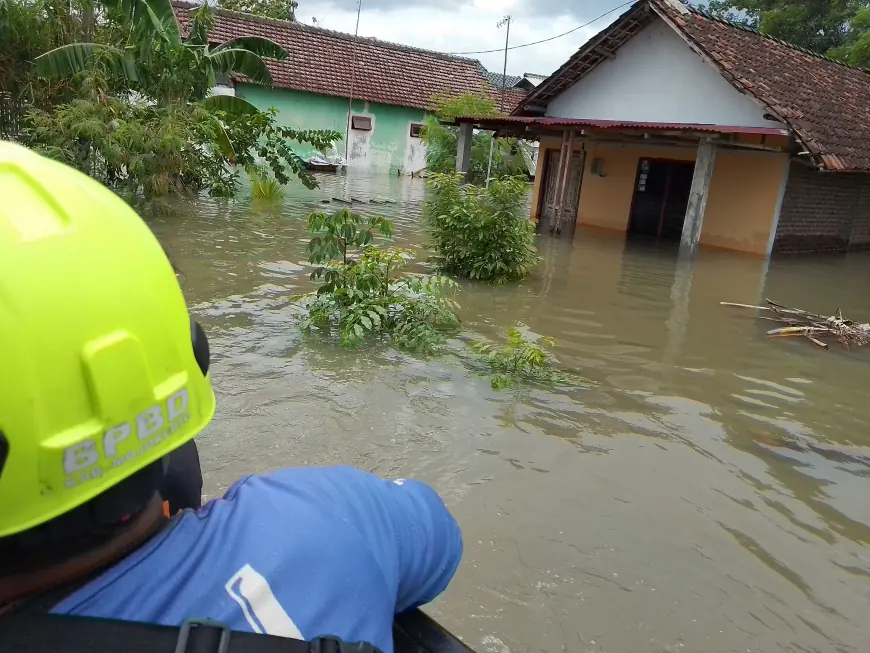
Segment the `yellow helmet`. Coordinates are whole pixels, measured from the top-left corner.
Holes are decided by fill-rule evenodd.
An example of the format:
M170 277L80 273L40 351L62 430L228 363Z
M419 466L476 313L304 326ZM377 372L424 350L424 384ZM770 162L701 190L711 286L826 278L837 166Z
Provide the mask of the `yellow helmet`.
M193 438L210 421L216 401L207 376L207 348L201 328L191 321L172 266L147 225L113 192L81 173L20 146L0 141L0 538L30 529L76 508Z

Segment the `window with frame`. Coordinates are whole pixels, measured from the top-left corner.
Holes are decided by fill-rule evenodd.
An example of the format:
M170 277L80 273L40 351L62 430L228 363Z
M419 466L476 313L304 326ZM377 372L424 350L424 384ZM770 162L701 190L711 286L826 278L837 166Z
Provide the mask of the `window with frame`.
M372 131L372 120L370 116L364 116L354 115L351 119L351 128L355 130L368 131Z
M410 136L414 138L420 138L423 125L422 123L411 123L410 128Z

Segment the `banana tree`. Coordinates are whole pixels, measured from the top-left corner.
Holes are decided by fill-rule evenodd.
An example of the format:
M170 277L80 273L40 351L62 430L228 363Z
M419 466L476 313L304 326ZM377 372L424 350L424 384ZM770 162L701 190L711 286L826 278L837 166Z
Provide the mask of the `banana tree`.
M107 13L124 22L128 36L124 43L113 45L94 43L73 43L56 48L35 58L36 71L40 76L70 78L83 73L96 72L123 81L131 90L153 99L198 101L209 107L232 113L257 111L255 107L243 99L229 96L208 97L209 90L214 87L217 76L241 76L256 84L270 86L273 80L263 57L281 60L287 57L286 51L270 39L256 36L245 36L228 40L213 47L209 43L208 35L214 25L214 16L208 5L204 4L193 14L188 38L182 41L170 0L103 0Z
M82 101L100 107L113 100L126 107L138 107L142 109L136 120L147 120L170 109L192 117L208 132L204 141L201 133L182 136L208 153L207 157L219 153L224 161L244 166L252 163L252 151L266 160L281 183L288 181L285 171L291 169L309 188L316 183L305 173L304 164L288 145L288 141L313 142L329 145L341 136L336 132L298 132L274 125L274 112L263 112L242 98L210 94L218 76L239 76L251 83L271 85L272 79L264 58L285 59L288 54L273 41L262 37L244 36L215 45L208 38L214 27L214 14L206 3L191 13L188 32L183 38L172 9L171 0L95 0L100 23L110 26L114 39L100 43L75 43L54 49L36 58L35 69L40 76L82 81L77 87ZM232 192L232 181L227 182L220 171L217 176L224 191ZM45 129L47 142L55 141L52 129Z

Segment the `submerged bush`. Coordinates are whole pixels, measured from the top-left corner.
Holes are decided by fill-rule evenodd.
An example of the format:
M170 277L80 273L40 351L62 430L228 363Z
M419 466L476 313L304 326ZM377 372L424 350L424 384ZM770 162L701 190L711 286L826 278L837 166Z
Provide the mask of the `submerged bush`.
M247 173L250 178L252 197L259 200L278 201L284 199L284 191L280 182L276 179L269 176L268 172L258 167L253 166L248 168Z
M521 382L528 382L551 386L564 386L583 387L591 384L587 380L573 373L558 370L554 367L555 359L544 347L556 345L552 337L543 337L536 341L525 335L520 328L514 327L507 332L507 343L501 346L475 341L471 342L472 350L481 357L472 361L472 367L484 366L491 375L491 384L494 389L502 389L511 387Z
M399 271L412 256L410 251L392 247L383 250L371 245L375 230L385 236L392 233L392 222L381 217L367 219L345 208L331 215L316 213L309 216L309 229L314 235L309 244L309 261L318 266L311 275L312 280L323 279L323 285L315 292L298 298L309 315L302 325L305 330L320 328L337 331L341 344L349 348L360 344L367 336L386 335L398 347L415 353L434 354L446 344L447 334L459 326L457 303L449 296L459 287L452 280L441 276L409 276Z
M376 229L382 237L391 237L393 229L392 222L380 216L366 219L359 214L346 209L342 209L332 214L317 212L311 213L308 217L308 231L314 235L308 246L310 263L320 265L333 260L346 264L351 264L355 249L360 251L372 243ZM323 268L318 268L312 275L312 280L323 277Z
M539 262L536 249L534 225L526 214L526 184L521 178L509 177L492 180L489 187L485 189L465 184L460 173L432 175L428 181L432 194L426 205L426 221L431 234L438 264L442 271L477 280L485 280L499 283L524 278Z

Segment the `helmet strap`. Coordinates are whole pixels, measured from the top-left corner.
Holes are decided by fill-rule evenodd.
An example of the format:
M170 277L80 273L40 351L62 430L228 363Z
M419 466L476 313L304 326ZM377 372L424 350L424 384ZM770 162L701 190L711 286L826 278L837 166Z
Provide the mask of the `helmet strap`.
M73 581L110 565L129 554L158 532L168 523L163 513L161 497L155 493L144 509L133 519L119 527L114 536L97 547L56 564L0 579L0 614L15 607L17 603Z

